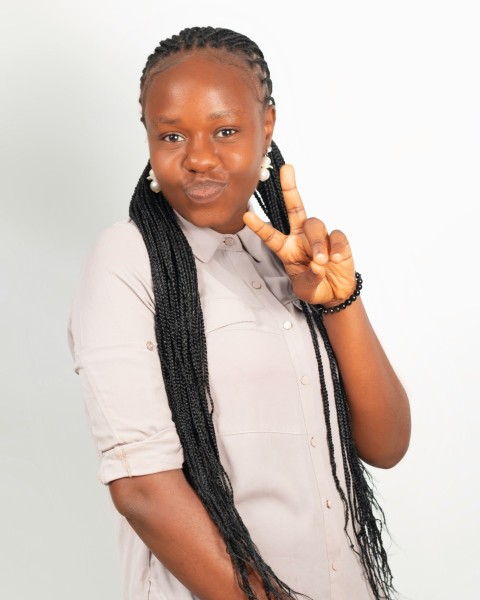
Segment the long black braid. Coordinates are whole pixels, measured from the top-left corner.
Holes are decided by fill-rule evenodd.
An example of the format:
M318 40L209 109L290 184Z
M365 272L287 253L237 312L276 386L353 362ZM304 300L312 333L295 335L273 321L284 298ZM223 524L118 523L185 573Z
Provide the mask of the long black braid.
M185 475L223 536L240 585L250 600L257 598L248 580L254 571L260 576L268 599L295 598L297 593L280 580L262 558L235 506L231 482L221 463L213 423L213 403L209 382L206 339L194 256L169 204L162 194L153 194L146 180L151 167L148 163L135 189L130 206L130 216L141 232L149 254L156 307L155 328L162 371L170 408L184 452L185 460L183 467ZM395 598L392 576L382 542L383 513L374 496L369 475L357 454L352 434L349 409L340 375L321 315L315 306L301 302L311 334L318 365L332 474L344 506L345 530L353 550L359 555L376 600ZM259 47L247 37L227 29L195 26L161 42L149 58L142 74L140 102L143 108L146 91L154 76L169 55L205 47L223 49L242 60L242 64L258 76L264 105L274 104L269 68ZM272 142L271 158L273 167L269 180L259 183L255 196L273 226L284 233L289 233L288 217L280 184L279 169L285 162L276 144ZM319 332L326 349L333 384L346 488L342 488L337 472L330 415L330 407L317 332ZM350 520L358 550L354 546L347 528Z

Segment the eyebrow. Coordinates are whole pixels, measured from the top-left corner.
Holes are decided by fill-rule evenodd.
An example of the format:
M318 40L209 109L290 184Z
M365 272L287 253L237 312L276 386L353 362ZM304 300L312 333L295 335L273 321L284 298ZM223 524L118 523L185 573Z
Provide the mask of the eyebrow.
M208 114L207 120L211 121L216 120L223 118L228 118L234 116L240 116L243 112L239 110L230 109L232 110L218 111L214 112L209 115Z
M243 112L239 110L226 110L224 111L216 111L208 115L207 118L208 121L213 121L218 120L224 118L229 118L235 116L240 116ZM152 119L153 124L161 123L160 124L174 125L181 124L182 120L177 118L173 118L163 115L159 115Z

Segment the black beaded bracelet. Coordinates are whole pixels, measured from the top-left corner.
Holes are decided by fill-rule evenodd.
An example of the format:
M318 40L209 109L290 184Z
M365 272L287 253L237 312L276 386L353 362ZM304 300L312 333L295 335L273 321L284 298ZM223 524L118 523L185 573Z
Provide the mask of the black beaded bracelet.
M357 298L361 292L363 281L361 275L357 272L355 272L356 283L356 287L353 293L349 298L339 305L331 308L326 308L322 305L317 305L319 310L323 314L333 314L338 312L346 308L352 304Z

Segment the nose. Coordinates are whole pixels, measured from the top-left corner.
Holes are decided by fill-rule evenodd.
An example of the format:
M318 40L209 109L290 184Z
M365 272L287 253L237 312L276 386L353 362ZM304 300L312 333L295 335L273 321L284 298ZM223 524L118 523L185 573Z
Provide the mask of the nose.
M190 171L201 173L207 172L213 169L218 164L219 160L213 140L202 137L193 138L187 143L186 150L186 154L184 160L184 168Z

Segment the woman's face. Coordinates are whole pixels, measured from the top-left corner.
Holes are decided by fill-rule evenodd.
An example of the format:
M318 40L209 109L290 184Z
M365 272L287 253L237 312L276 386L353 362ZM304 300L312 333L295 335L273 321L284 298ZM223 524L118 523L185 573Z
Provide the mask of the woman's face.
M235 233L244 227L242 216L258 183L261 160L271 140L275 119L275 112L272 105L265 110L255 74L236 65L230 54L217 50L201 50L185 56L176 55L163 71L155 75L148 89L144 103L144 116L148 139L151 165L163 193L173 208L188 221L200 227L209 227L221 233ZM230 62L221 62L224 57L230 58Z

